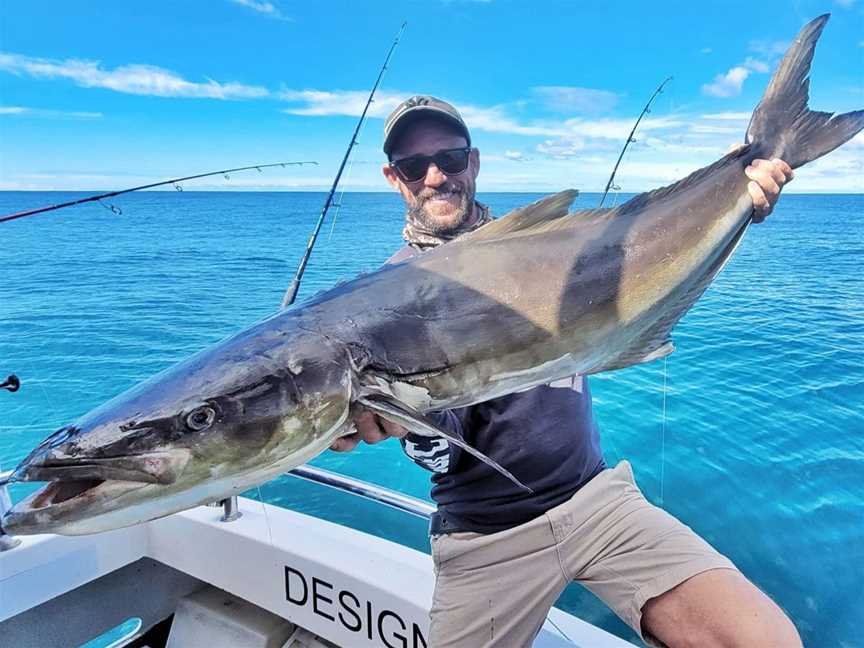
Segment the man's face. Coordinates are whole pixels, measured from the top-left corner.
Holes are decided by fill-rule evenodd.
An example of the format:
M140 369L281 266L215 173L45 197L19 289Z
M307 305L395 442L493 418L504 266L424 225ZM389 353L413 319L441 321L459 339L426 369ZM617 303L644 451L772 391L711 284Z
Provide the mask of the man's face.
M384 164L383 171L389 183L401 193L413 219L434 234L445 235L459 230L461 226L472 218L475 192L475 182L479 169L479 155L476 149L471 149L468 167L463 173L448 176L431 161L424 177L414 182L407 182L389 165ZM400 136L391 152L391 160L396 160L417 155L433 155L439 151L467 147L465 137L446 125L434 119L418 121L410 126Z

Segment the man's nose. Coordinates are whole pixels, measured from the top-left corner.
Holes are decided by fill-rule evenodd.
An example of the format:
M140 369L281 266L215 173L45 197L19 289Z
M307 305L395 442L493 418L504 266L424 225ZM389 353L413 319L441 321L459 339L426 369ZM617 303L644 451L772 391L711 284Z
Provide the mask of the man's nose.
M430 162L424 180L424 185L428 187L437 188L446 182L448 178L438 167L434 162Z

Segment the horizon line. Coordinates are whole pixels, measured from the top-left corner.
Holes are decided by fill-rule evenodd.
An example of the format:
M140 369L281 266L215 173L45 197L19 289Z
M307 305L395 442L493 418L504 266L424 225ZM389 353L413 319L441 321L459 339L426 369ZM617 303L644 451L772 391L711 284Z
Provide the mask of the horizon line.
M329 188L256 189L207 189L185 188L179 192L171 188L166 189L150 189L135 191L134 193L216 193L222 194L279 193L289 194L298 193L329 193ZM76 193L95 194L114 190L96 189L0 189L0 194L7 193L30 193L34 194L47 193ZM834 191L829 190L799 191L788 189L783 195L864 195L864 191L856 190ZM550 194L565 190L537 189L539 190L497 190L477 191L476 195L489 194ZM397 195L396 191L384 189L345 189L343 193L366 194L380 194ZM603 190L578 190L580 194L602 194ZM638 195L652 191L617 192L618 195Z

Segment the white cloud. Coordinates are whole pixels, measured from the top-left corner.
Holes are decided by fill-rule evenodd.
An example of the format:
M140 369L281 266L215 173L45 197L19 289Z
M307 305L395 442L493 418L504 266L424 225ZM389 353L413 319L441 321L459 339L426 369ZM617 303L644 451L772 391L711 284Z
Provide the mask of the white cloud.
M856 0L835 0L835 4L836 4L844 8L851 8L856 2Z
M524 155L521 151L507 150L504 153L504 158L515 161L525 161L526 159Z
M685 139L684 134L677 134L665 139L651 136L643 138L642 141L646 147L655 151L666 153L707 154L716 154L718 150L716 146L704 144L700 145L694 144L690 138Z
M15 74L44 79L68 79L82 87L108 89L127 94L154 96L229 99L247 99L268 96L269 92L266 88L235 83L220 83L210 79L203 83L188 81L172 71L149 65L136 64L120 66L113 69L103 69L99 62L77 59L53 60L0 52L0 69Z
M706 84L702 86L702 92L707 95L724 98L733 97L740 94L744 82L752 72L748 69L741 66L735 66L724 74L718 74L710 84Z
M746 121L750 119L752 113L746 112L723 112L719 113L704 114L700 116L701 119L727 121Z
M744 67L754 72L763 73L768 73L770 70L770 66L766 63L760 60L756 59L752 57L747 57L742 65Z
M0 106L0 115L21 115L29 117L61 119L99 119L103 117L103 113L97 112L67 111L51 109L40 109L17 106Z
M276 96L286 102L302 104L297 107L287 108L282 111L287 114L310 116L360 116L368 99L369 91L323 90L299 90L283 89ZM378 92L369 110L368 116L384 118L400 103L410 96L410 93Z
M710 47L705 47L700 50L700 53L705 54L709 54L713 52L713 49Z
M368 98L368 91L328 90L299 90L284 89L276 96L287 102L301 104L282 110L287 114L306 116L359 116ZM563 134L567 131L558 125L541 123L522 123L509 116L503 106L483 107L456 103L461 114L471 130L479 130L528 136L553 136ZM400 103L414 93L391 91L378 93L368 113L372 117L384 118Z
M741 93L743 84L752 73L764 74L771 71L771 64L766 61L771 61L786 50L786 43L781 41L761 40L750 41L748 49L759 54L761 58L756 58L748 55L743 62L731 68L725 73L716 75L712 82L703 85L701 89L703 94L716 97L725 98L737 96Z
M736 126L704 125L697 124L690 127L690 133L705 134L728 134L733 135L742 133L742 129Z
M786 41L766 39L751 40L748 45L748 50L755 52L769 58L769 59L784 54L789 47L790 43Z
M279 7L269 1L261 0L230 0L230 2L246 7L256 12L267 16L268 17L280 20L290 21L293 19L284 14Z
M616 119L583 120L578 118L565 121L569 133L577 136L615 140L623 142L630 132L635 122L636 116L632 118ZM643 119L638 127L640 132L669 129L686 125L679 118L670 116Z
M617 93L604 90L569 86L540 86L532 89L532 93L544 104L550 109L563 112L574 112L593 113L606 112L614 108L620 98Z
M471 130L477 129L489 132L506 133L527 136L554 136L563 134L567 132L557 124L537 123L523 124L506 115L504 108L497 106L485 108L467 105L460 108L460 112Z
M546 140L536 146L538 152L555 159L584 159L585 151L617 151L623 145L635 122L635 115L633 118L588 120L580 118L571 119L564 122L562 134L555 138ZM664 131L672 133L688 124L677 117L659 117L644 119L640 122L639 129L635 137L637 142L641 142L647 133ZM656 139L652 140L655 144L661 140Z
M546 140L536 146L537 152L548 156L555 159L568 159L579 156L586 150L586 143L584 139L576 136L567 136L559 138Z

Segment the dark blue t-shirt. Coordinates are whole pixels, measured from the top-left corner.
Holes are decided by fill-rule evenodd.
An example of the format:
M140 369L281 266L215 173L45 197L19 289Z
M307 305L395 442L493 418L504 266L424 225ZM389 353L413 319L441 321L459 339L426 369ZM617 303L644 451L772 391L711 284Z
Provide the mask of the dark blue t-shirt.
M524 491L498 472L440 437L430 438L409 433L402 441L403 450L415 463L433 472L431 496L439 506L430 523L431 534L465 531L496 533L525 523L567 500L581 487L606 467L602 455L587 379L578 376L467 407L427 414L430 418L506 468L534 493ZM400 261L420 253L407 246L391 258L390 262Z

